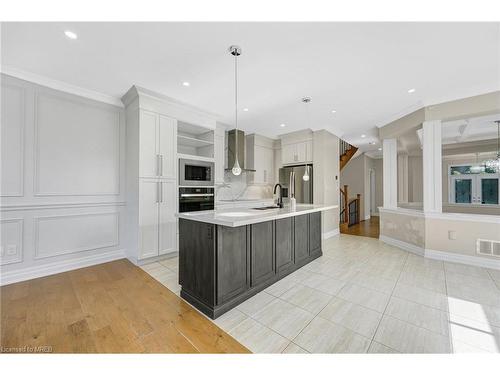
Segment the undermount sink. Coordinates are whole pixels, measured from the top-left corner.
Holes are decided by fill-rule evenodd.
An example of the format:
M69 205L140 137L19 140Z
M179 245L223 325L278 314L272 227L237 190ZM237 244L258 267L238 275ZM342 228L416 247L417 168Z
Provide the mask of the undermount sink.
M260 213L256 212L251 212L239 211L237 212L229 212L221 213L217 214L217 216L234 217L241 217L257 215Z

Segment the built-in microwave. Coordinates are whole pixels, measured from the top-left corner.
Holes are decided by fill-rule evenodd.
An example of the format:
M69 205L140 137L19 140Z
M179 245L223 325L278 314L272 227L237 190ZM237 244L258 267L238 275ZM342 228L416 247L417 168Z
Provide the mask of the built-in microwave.
M212 162L196 160L186 159L179 159L179 186L214 186L214 163Z

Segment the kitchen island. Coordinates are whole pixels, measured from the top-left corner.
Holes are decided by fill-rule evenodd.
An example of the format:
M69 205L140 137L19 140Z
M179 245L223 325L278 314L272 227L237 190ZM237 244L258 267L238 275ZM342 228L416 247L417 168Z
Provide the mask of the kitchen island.
M181 296L208 316L214 319L301 267L322 255L321 241L322 237L321 211L333 209L338 206L298 204L294 210L288 207L263 210L259 209L241 209L192 212L178 214L179 220L179 282L181 286Z

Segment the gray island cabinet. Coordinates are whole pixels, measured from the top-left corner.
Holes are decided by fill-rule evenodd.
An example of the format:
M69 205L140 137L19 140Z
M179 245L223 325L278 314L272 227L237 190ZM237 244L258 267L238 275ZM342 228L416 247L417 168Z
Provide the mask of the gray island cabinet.
M216 318L275 282L322 255L321 242L321 212L313 212L277 219L258 222L235 227L179 217L179 282L182 286L180 296L211 318Z

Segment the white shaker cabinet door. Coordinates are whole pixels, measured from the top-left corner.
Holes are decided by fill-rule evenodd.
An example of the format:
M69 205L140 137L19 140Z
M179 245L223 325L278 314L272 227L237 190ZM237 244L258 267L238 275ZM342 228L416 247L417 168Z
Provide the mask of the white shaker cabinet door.
M139 199L139 258L143 259L159 255L158 254L159 232L158 219L159 221L159 198L160 194L159 190L160 184L155 180L140 179L140 189Z
M176 251L176 244L177 222L175 215L177 207L177 200L175 182L171 181L160 182L161 190L159 207L160 205L159 216L159 255L161 255Z
M159 158L158 154L159 148L157 133L158 133L158 115L154 113L142 110L140 112L140 123L139 127L140 139L139 151L140 155L139 168L139 177L156 177L158 174Z
M301 163L306 161L307 159L307 142L300 142L296 144L296 162L300 162Z
M173 119L159 114L159 155L159 177L172 178L176 178L176 144L177 146L176 134L177 122Z
M297 161L296 158L296 146L297 145L293 144L282 145L282 163L285 164L291 164Z

